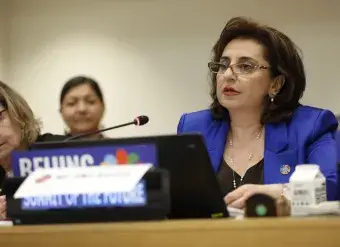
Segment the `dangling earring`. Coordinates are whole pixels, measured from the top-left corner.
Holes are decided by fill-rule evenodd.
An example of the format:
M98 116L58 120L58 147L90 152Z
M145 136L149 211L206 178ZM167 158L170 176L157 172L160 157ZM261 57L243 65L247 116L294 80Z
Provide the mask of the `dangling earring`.
M275 95L268 96L270 97L270 101L273 105L274 101Z
M69 135L70 133L70 129L67 127L65 127L64 130L64 135Z

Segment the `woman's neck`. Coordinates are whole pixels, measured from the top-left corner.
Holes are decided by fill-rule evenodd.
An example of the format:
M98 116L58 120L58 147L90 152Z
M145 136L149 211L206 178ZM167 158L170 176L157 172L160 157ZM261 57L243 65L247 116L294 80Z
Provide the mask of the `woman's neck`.
M22 143L19 147L14 149L10 154L5 157L4 156L1 160L0 158L0 163L1 165L7 173L12 172L11 160L11 156L12 152L22 150L27 150L28 148L28 144Z
M104 136L100 133L95 133L97 134L91 134L87 135L80 139L84 139L95 140L102 139L103 137ZM84 133L69 133L69 135L74 136L80 135L82 134L86 134ZM98 130L95 130L93 131L86 132L89 133L94 132Z
M232 135L233 140L237 140L239 141L246 142L252 140L258 133L262 131L261 116L261 112L252 110L252 111L243 112L241 111L229 111L230 121L230 128Z
M9 156L2 158L0 161L1 166L3 167L6 172L10 172L12 170L11 163L10 154Z

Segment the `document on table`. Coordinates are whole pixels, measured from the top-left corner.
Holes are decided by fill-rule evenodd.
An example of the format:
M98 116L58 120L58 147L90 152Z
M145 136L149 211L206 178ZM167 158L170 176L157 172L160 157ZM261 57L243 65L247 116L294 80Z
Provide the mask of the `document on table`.
M239 218L244 216L244 210L239 209L227 206L227 210L229 213L229 215L230 217L234 217Z
M0 221L0 227L9 226L13 226L13 222L11 221Z

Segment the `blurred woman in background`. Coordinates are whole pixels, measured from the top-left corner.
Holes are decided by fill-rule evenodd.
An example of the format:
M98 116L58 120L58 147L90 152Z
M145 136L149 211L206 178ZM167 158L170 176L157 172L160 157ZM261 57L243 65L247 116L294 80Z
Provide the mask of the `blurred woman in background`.
M81 76L73 77L63 86L60 97L60 113L68 129L66 135L71 136L92 132L98 130L105 110L105 105L102 92L97 82L92 78ZM101 139L105 137L101 134L96 134L85 138L89 139Z
M41 135L39 121L35 119L33 112L27 103L19 94L4 83L0 81L0 190L2 185L4 178L12 173L11 160L11 155L14 150L24 150L29 149L30 145L36 142L57 141L64 140L65 136L46 134ZM0 196L0 221L6 218L6 201L4 196Z

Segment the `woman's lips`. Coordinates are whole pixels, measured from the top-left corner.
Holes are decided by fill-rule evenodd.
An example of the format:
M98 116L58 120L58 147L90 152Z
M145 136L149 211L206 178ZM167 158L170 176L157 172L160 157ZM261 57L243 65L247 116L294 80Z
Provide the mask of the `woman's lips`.
M229 96L234 96L240 94L240 93L233 91L227 91L223 92L224 95Z
M225 88L224 86L223 93L224 95L229 96L234 96L240 94L240 92L239 92L233 88L228 86L226 86Z

